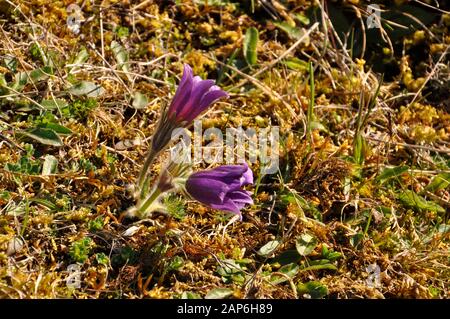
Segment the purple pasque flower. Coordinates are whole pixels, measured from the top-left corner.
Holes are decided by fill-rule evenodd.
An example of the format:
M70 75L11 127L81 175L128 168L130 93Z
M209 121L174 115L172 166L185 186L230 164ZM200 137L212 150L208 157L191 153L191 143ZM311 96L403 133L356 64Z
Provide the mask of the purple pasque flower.
M188 127L192 122L199 115L215 102L221 98L228 97L227 93L216 86L214 80L203 80L198 76L194 76L191 68L188 64L184 64L184 70L183 75L175 94L169 107L163 114L152 140L152 147L154 151L160 151L164 149L170 141L172 132L176 128Z
M188 178L185 185L186 190L194 199L212 208L234 213L242 217L240 210L247 204L253 204L253 201L248 191L242 189L243 186L253 183L253 173L245 162L243 165L225 165L209 170L200 171L192 174Z
M184 70L182 78L168 110L168 117L180 124L190 124L194 119L211 105L219 99L224 97L228 97L227 93L216 86L214 80L203 80L198 76L193 76L193 72L191 68L188 64L184 64Z

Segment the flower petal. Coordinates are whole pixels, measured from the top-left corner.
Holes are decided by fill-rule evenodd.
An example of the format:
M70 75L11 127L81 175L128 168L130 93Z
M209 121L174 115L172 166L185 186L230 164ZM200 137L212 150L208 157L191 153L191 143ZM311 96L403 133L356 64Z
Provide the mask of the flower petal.
M217 180L200 177L196 177L191 175L186 182L186 189L189 194L196 200L205 204L209 206L213 204L222 204L228 190L227 184Z
M206 109L208 107L200 108L200 102L202 98L214 84L214 80L201 80L200 77L194 77L194 81L190 97L188 103L184 104L182 108L177 116L178 116L184 120L190 122ZM200 80L196 80L196 78L199 78Z
M173 115L179 114L183 106L189 101L194 83L193 72L189 65L185 64L184 66L184 70L182 78L174 96L171 104L169 108L169 114L175 114Z
M218 86L214 85L210 89L207 93L203 95L202 99L201 99L199 107L202 108L206 108L217 100L223 97L228 97L229 95L225 91L221 90Z
M251 169L250 169L246 163L244 163L245 167L246 167L246 171L242 174L241 182L241 186L250 185L248 184L253 184L254 179L253 177L253 173Z
M215 209L231 212L240 215L240 209L243 207L240 207L234 202L230 199L229 198L225 198L222 204L211 204L210 207Z
M245 162L243 165L225 165L209 170L202 171L194 173L189 177L186 183L186 189L194 198L208 206L215 209L231 212L237 214L242 218L240 210L248 204L253 204L251 193L245 190L241 189L241 186L253 183L253 173Z
M186 120L190 122L191 121L213 104L213 103L219 99L224 97L228 97L228 94L217 86L213 85L207 92L204 92L201 96L200 100L192 101L195 103L195 107L194 112L191 113L187 115Z
M233 202L241 204L253 204L253 201L251 197L251 193L247 191L243 190L237 190L239 191L234 191L226 194L226 198L230 198Z

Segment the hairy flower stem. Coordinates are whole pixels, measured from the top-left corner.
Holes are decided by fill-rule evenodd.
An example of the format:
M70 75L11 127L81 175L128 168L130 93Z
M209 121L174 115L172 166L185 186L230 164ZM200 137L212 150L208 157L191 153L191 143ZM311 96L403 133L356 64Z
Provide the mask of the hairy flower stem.
M151 148L151 149L148 155L140 172L140 174L138 180L138 184L139 198L144 198L148 187L149 181L149 176L148 171L150 166L156 158L158 156L159 152L155 151Z
M159 196L162 193L160 189L156 187L151 195L141 204L137 207L138 215L143 216L147 215L146 214L146 212L151 205Z

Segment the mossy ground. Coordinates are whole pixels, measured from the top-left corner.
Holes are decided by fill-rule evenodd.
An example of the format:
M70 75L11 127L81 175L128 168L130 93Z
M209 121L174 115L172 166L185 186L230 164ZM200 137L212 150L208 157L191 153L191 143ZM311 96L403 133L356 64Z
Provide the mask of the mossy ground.
M361 24L367 17L365 1L334 1L324 8L309 1L252 1L237 3L230 1L76 1L82 9L80 34L75 34L67 27L68 9L72 1L0 1L0 261L0 297L17 298L168 298L218 296L237 298L410 298L447 298L449 291L450 124L449 13L400 1L383 3L395 23L407 25L398 34L387 29L362 38ZM203 119L203 127L280 127L280 173L260 177L258 163L251 165L255 174L254 205L243 210L243 221L228 225L229 217L177 195L168 199L170 214L155 214L144 221L126 217L126 210L135 203L126 188L136 180L162 106L169 103L185 62L190 64L198 75L216 80L230 95L230 99L216 104ZM255 64L249 66L242 50L248 28L259 30ZM79 264L81 287L68 287L69 266ZM82 80L103 87L81 92L69 88ZM401 6L408 5L421 24L415 24L396 12L408 12ZM144 93L149 101L132 105L135 92ZM353 22L354 31L343 37L340 30ZM314 69L314 91L310 84L309 61ZM374 277L370 264L380 267L379 277ZM156 175L163 159L152 167ZM113 44L120 45L121 53L112 50ZM347 39L347 50L340 45Z

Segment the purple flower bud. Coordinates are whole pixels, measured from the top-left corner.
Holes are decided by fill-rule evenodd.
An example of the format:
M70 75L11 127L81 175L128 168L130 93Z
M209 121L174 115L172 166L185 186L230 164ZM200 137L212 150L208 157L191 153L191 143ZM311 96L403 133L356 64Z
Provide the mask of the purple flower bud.
M193 71L189 65L185 64L182 78L168 110L168 118L174 120L178 123L183 123L188 124L192 121L212 104L222 97L228 97L227 93L216 86L214 80L203 80L198 76L193 76Z
M214 84L214 80L203 80L198 76L193 76L193 72L190 66L185 64L182 78L170 105L166 112L164 112L152 139L152 148L154 152L158 152L164 149L170 141L172 132L175 128L188 127L194 119L204 111L212 104L221 98L228 97L227 93Z
M186 180L186 190L193 198L206 205L215 209L231 212L241 216L240 210L247 204L253 204L253 201L248 191L242 189L243 186L253 183L253 173L245 162L243 165L224 165L210 170L206 170L194 173Z

